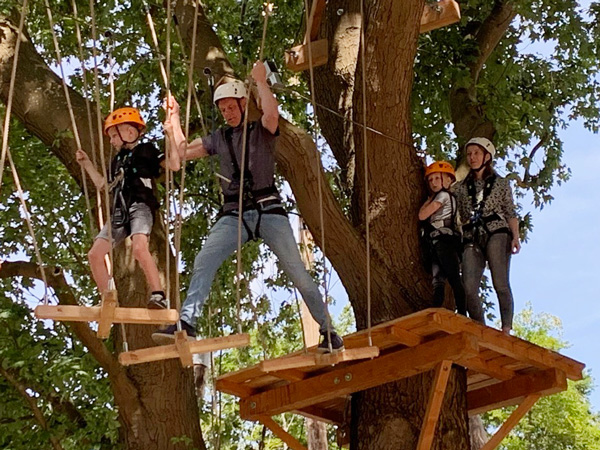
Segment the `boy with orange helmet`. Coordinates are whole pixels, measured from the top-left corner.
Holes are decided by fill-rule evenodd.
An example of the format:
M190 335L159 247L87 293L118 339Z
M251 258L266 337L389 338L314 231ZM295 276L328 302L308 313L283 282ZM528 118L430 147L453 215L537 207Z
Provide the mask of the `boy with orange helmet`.
M146 127L138 109L125 106L114 111L106 118L104 125L104 134L109 137L111 145L117 152L108 169L109 190L112 195L111 212L111 224L112 244L109 240L107 223L95 238L92 247L88 253L92 275L102 295L109 289L109 275L104 260L111 247L119 244L127 237L131 235L133 254L143 270L152 292L147 307L155 309L166 308L167 304L156 264L149 250L149 240L154 220L154 215L160 204L153 193L154 179L158 177L164 157L152 143L140 142ZM106 188L105 179L95 167L85 152L79 148L76 153L77 162L85 169L98 190ZM178 160L178 156L174 153L172 159ZM175 166L170 162L170 168Z
M426 242L428 257L433 278L433 286L434 290L433 303L434 307L442 307L445 295L445 283L447 278L453 290L457 311L461 314L466 315L466 307L465 294L460 274L460 236L457 230L456 223L457 204L453 194L449 192L449 188L456 178L453 166L445 161L433 162L426 168L425 175L430 195L420 209L418 217L423 224L422 228L423 238Z

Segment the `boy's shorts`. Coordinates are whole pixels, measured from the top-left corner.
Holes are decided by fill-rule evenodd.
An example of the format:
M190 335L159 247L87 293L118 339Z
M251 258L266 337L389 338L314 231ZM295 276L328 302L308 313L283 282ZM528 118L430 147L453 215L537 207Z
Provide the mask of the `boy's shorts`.
M129 227L123 226L117 227L113 226L111 232L113 240L113 248L125 240L125 238L131 235L138 234L150 235L153 227L154 216L149 206L144 203L133 203L129 208L130 220ZM103 239L109 242L108 231L108 224L105 224L94 240L99 239Z

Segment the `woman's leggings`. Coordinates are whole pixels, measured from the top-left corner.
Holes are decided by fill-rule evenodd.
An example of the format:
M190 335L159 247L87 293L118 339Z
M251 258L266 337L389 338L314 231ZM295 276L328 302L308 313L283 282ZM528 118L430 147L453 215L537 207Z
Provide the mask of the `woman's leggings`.
M512 328L514 306L512 293L509 282L509 272L511 252L511 236L507 233L497 233L491 235L484 251L476 244L469 244L464 247L462 264L463 274L463 281L466 293L468 313L471 318L482 323L485 321L481 300L479 296L479 289L487 260L490 269L493 285L499 301L501 319L503 328Z
M433 242L432 268L434 295L433 302L435 307L441 307L444 301L445 295L445 285L447 279L452 287L454 295L457 311L460 314L466 315L465 293L460 275L460 262L455 243L445 239L440 239Z

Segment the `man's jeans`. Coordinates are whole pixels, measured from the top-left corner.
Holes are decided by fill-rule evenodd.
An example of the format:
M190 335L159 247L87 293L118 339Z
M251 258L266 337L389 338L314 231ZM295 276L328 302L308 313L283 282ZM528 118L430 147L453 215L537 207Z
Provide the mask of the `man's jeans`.
M194 325L197 319L201 314L204 303L208 297L213 280L219 267L237 248L238 220L237 216L222 216L212 228L204 245L195 259L192 277L186 300L181 309L180 318L189 324ZM319 323L321 332L327 331L328 316L322 296L317 285L306 270L299 253L288 218L278 214L267 214L263 212L260 224L260 236L276 255L282 268L300 292L313 317ZM244 211L243 216L250 229L255 230L259 215L257 210ZM249 235L242 224L242 243L247 242ZM267 211L272 207L266 207Z
M481 280L487 260L488 261L494 288L498 297L502 326L512 328L513 312L514 307L512 293L509 282L509 271L511 252L511 236L506 233L498 233L490 236L484 254L479 246L475 244L469 244L464 248L462 265L463 275L463 280L467 301L467 309L471 318L484 324L485 322L482 305L479 295Z

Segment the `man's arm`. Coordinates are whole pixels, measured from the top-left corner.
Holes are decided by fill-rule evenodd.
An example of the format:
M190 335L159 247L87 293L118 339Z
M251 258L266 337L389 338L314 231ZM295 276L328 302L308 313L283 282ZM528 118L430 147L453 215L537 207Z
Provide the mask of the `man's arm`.
M176 171L180 169L181 161L194 159L208 156L208 153L202 144L202 139L197 139L187 145L187 140L182 130L178 104L172 96L168 99L165 99L165 109L167 109L167 118L164 124L164 130L167 137L170 148L169 157L171 170ZM166 107L168 100L168 109Z
M104 189L105 183L105 179L96 169L86 153L80 149L76 151L76 159L79 164L83 167L90 177L98 190Z
M279 118L278 103L269 86L266 79L266 69L264 65L261 61L256 61L251 72L252 77L257 85L258 95L262 106L263 114L261 121L263 126L273 134L277 132Z

